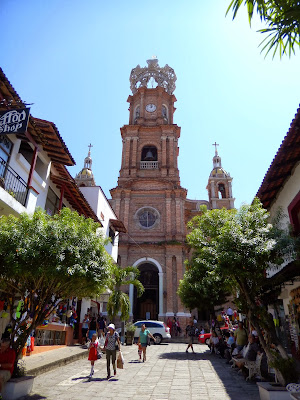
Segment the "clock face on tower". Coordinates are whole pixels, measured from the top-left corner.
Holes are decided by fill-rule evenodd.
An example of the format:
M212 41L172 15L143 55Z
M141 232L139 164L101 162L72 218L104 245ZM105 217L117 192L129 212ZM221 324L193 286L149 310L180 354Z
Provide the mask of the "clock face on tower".
M147 104L145 108L146 108L146 111L150 112L154 112L156 109L156 105L151 103L149 104Z

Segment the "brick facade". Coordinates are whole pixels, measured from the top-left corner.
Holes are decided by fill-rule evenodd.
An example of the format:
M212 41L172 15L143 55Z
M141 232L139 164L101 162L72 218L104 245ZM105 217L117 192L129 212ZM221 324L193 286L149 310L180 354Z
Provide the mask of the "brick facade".
M167 92L164 87L149 88L142 86L137 89L134 94L127 97L130 105L129 124L122 127L121 132L123 147L120 173L117 186L110 191L112 198L111 203L119 219L122 220L127 230L127 234L121 234L119 244L119 262L120 266L134 265L139 267L141 271L141 280L146 289L142 298L136 298L133 288L128 290L131 301L133 319L143 319L147 316L151 319L158 319L166 321L168 317L177 316L183 327L190 315L189 310L185 309L176 293L178 288L179 281L183 276L185 267L184 262L188 255L188 249L185 243L186 231L186 223L198 212L200 204L204 204L210 209L210 202L203 200L195 201L186 199L187 190L181 187L178 166L178 140L180 136L180 129L173 121L175 96ZM144 315L148 308L149 315Z

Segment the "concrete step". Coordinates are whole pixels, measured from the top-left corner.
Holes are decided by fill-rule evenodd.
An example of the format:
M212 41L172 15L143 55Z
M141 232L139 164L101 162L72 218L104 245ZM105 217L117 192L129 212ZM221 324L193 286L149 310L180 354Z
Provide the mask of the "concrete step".
M73 346L67 346L63 348L58 349L54 349L43 353L35 354L29 357L23 358L25 366L26 375L32 375L36 376L43 373L83 358L87 358L89 350L79 345Z

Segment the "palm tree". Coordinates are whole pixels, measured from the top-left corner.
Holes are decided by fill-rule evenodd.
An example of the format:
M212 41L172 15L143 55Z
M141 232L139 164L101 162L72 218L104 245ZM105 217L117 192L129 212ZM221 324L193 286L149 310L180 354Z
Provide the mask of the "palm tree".
M144 293L144 288L142 284L138 279L139 271L137 267L130 266L123 268L117 264L113 264L111 271L111 275L107 286L111 293L108 300L107 307L107 312L113 321L116 316L120 311L120 317L122 321L130 319L129 318L130 303L128 294L127 294L121 290L121 286L132 284L137 288L137 296L139 297Z

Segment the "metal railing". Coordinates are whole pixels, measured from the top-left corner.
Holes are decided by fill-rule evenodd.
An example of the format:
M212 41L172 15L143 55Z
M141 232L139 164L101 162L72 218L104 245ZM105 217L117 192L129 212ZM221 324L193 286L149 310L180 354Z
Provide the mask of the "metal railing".
M0 186L4 189L14 198L20 203L25 206L27 195L27 185L25 181L9 166L5 160L0 157Z
M158 161L141 161L140 164L140 169L158 169Z

